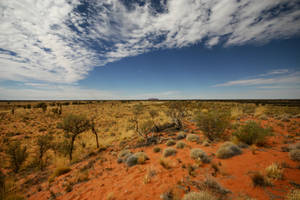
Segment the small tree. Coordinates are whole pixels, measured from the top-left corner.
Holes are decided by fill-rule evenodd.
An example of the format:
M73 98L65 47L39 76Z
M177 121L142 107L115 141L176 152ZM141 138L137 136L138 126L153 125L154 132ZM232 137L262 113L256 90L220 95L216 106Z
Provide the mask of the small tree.
M69 148L68 150L70 162L72 159L72 154L74 147L74 143L77 136L81 133L89 129L90 127L90 123L86 116L80 115L69 114L64 118L62 123L61 126L63 130L68 134L64 135L68 138L69 138L69 134L71 139Z
M152 121L148 120L139 124L138 121L134 121L136 122L136 128L135 126L136 131L138 134L139 135L145 139L146 143L148 143L149 136L152 131L153 134L153 125Z
M11 162L11 166L13 169L16 174L19 170L21 166L28 156L27 150L26 146L22 147L20 141L16 141L14 142L13 142L8 146L7 153L10 158Z
M154 130L156 130L157 132L158 128L155 122L155 118L158 116L158 112L155 110L151 110L150 109L149 114L151 117L152 121L154 128L153 126Z
M216 112L208 112L206 113L200 112L196 117L197 126L203 131L205 136L210 140L212 141L223 136L223 134L226 129L230 124L230 116L228 113Z
M38 149L39 147L38 154L40 169L43 170L44 168L44 163L43 158L45 153L52 147L51 144L53 142L51 142L53 138L53 136L47 135L42 135L38 137L37 141Z
M170 117L172 121L175 125L175 128L179 130L181 129L183 125L182 124L182 120L184 116L184 104L180 102L173 102L169 105L169 109L166 111L166 115Z
M43 102L39 103L34 107L38 108L42 108L43 112L46 112L47 108L47 104Z
M95 135L97 148L99 148L98 133L96 127L95 118L92 118L91 120L90 127L92 131L93 134Z

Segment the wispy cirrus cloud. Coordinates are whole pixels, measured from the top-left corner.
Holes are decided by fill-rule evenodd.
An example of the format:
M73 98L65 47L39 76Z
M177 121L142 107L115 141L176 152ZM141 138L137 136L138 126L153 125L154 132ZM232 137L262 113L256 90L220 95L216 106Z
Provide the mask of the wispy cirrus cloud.
M282 88L282 87L286 88L295 87L295 84L299 89L300 85L300 71L292 72L288 72L290 71L286 69L282 69L280 70L276 70L263 74L258 74L256 78L237 80L230 81L223 83L214 85L213 87L217 87L238 86L259 86L259 88ZM266 78L260 78L258 77L263 77L262 76Z
M291 37L300 33L300 3L296 0L270 0L266 1L254 0L237 1L233 0L201 0L197 1L191 0L184 0L152 1L148 0L125 4L118 0L97 1L61 0L50 0L46 1L38 0L13 0L0 2L0 80L11 80L29 82L36 80L52 83L73 83L86 77L90 70L96 66L103 66L108 63L130 56L134 56L139 54L157 49L172 48L180 48L197 43L201 43L209 48L219 44L226 46L241 45L248 43L265 43L273 39ZM232 85L239 84L254 84L258 82L272 82L273 80L260 79L227 83Z

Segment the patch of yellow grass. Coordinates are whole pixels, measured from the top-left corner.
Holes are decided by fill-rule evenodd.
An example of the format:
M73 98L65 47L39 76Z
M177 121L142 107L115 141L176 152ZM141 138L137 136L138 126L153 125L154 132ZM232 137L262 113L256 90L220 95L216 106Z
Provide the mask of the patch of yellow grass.
M265 169L267 177L271 178L276 180L284 178L283 177L283 171L277 163L273 163L270 165Z
M263 115L267 109L265 106L259 106L255 108L254 116L256 117L259 116Z

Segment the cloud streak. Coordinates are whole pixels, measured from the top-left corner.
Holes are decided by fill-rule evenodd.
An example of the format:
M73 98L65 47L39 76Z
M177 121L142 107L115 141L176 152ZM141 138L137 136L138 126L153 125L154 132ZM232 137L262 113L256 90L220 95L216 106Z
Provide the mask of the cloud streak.
M254 0L237 1L233 0L177 0L161 1L157 4L147 0L136 3L124 4L118 0L99 1L95 0L85 1L50 0L46 1L38 0L13 0L0 2L0 80L10 80L28 82L36 80L52 83L73 83L85 78L94 67L101 66L129 56L133 56L157 49L178 48L200 43L209 48L219 44L226 46L241 45L248 43L265 43L273 39L285 38L300 34L300 3L296 0L270 0L266 1ZM241 84L254 84L258 82L271 82L275 80L262 79L227 83L232 85Z
M293 87L298 84L300 88L300 73L299 71L293 72L288 73L288 70L283 69L285 70L275 70L265 74L258 75L258 77L265 76L269 76L265 78L257 78L238 80L230 81L223 83L212 86L214 87L219 87L240 86L260 86L259 88L272 88ZM266 86L262 86L263 85L268 85Z

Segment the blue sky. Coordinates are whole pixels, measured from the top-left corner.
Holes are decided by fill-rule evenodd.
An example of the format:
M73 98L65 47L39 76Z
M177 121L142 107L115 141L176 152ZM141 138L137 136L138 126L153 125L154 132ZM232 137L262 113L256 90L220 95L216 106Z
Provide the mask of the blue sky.
M111 0L72 1L58 0L53 1L13 0L0 2L1 23L0 28L0 99L145 99L153 97L165 99L186 99L190 98L211 99L276 98L300 98L300 2L295 0L271 0L267 1L255 0L242 1L230 0L195 1L191 0L129 0L125 1Z

